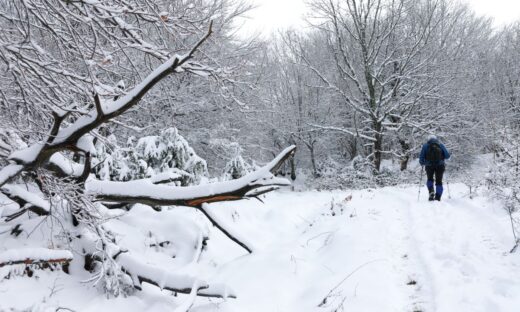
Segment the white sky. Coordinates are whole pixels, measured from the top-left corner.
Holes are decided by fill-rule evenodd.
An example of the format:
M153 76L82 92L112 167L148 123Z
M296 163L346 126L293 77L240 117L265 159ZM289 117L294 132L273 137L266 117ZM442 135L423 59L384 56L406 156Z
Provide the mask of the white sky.
M248 14L250 18L244 21L242 32L246 33L253 32L258 32L267 34L280 28L295 27L302 27L305 25L302 18L304 14L308 12L305 4L305 0L250 0L259 7ZM486 15L494 18L496 24L499 25L505 24L516 20L520 20L520 0L464 0L468 2L479 15Z

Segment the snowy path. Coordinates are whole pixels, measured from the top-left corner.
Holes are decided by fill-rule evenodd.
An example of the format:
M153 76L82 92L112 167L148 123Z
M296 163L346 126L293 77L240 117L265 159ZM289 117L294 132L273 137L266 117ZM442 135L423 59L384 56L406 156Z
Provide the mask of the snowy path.
M507 254L512 242L507 216L502 210L481 198L471 199L465 197L467 189L464 185L451 185L452 198L441 202L417 201L417 188L400 187L350 192L317 192L272 194L265 205L250 202L236 210L240 216L236 224L260 249L255 254L228 261L214 278L227 281L237 292L240 298L223 304L201 306L193 311L334 311L342 304L345 311L447 311L520 311L520 256ZM330 208L332 197L336 203L334 217ZM354 197L348 201L343 201L350 193Z
M330 312L334 311L435 312L471 311L520 312L520 254L508 254L513 242L508 216L503 209L481 197L468 199L466 185L451 185L451 199L433 203L417 199L417 187L394 187L372 190L326 192L283 192L268 194L263 204L255 200L214 204L211 210L255 246L255 252L250 256L212 227L206 251L201 254L201 262L182 270L210 281L225 283L234 289L239 298L224 302L218 299L199 298L190 312ZM93 288L80 283L89 276L78 268L76 276L42 270L39 279L15 278L0 281L0 311L7 310L6 302L20 310L37 311L54 311L56 306L63 306L78 311L171 311L186 300L184 296L175 297L169 292L150 286L128 298L107 299ZM182 227L182 218L171 220L147 220L147 210L134 210L133 215L138 220L158 226ZM175 209L182 217L199 218L202 224L208 221L192 209L183 210ZM138 229L127 228L129 241L138 233Z
M481 203L468 200L453 199L431 205L419 205L414 209L409 209L413 236L412 245L416 247L416 253L425 269L422 278L418 277L424 284L429 286L424 305L424 311L518 311L520 307L518 299L520 292L520 264L519 257L511 256L507 252L512 245L511 235L508 231L506 218L497 219L487 207L482 207Z

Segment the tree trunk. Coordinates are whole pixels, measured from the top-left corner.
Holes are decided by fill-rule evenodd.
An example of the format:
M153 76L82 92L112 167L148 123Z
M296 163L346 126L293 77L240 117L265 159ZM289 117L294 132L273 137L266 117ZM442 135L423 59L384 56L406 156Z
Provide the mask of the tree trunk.
M373 145L373 156L374 170L378 172L380 171L380 169L382 158L382 154L383 136L381 132L382 128L382 124L378 122L374 122L374 126L375 136L374 135L375 141Z
M296 168L294 159L293 157L289 160L291 171L291 180L296 180L296 170L295 172Z
M400 161L400 170L403 171L407 169L408 164L410 157L409 152L408 152L410 147L407 141L403 139L399 139L399 142L401 146L402 154Z
M310 144L309 149L311 157L311 162L313 171L313 175L315 178L320 176L317 169L315 153L314 146Z

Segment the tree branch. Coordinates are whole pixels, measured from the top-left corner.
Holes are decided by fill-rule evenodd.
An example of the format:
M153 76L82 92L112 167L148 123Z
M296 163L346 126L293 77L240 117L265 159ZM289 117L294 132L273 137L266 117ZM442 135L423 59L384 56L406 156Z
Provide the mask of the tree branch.
M166 61L152 72L140 83L125 95L117 100L112 102L104 103L105 107L100 103L99 99L95 96L96 107L86 114L80 117L65 129L60 129L61 122L59 116L56 114L54 126L46 139L41 142L32 145L25 149L13 152L8 158L23 167L15 171L11 169L9 178L15 176L23 170L32 170L40 167L47 162L49 158L57 152L64 150L76 150L76 144L81 137L103 124L114 118L119 116L134 106L159 82L172 73L179 72L180 67L191 59L196 51L208 38L212 32L212 24L211 22L208 31L190 50L187 54L183 56L175 55ZM0 186L6 183L8 179L4 178L3 169L0 172Z
M173 291L178 293L189 294L192 290L193 285L199 285L197 296L220 298L237 298L227 286L216 284L211 286L204 282L189 276L175 274L159 267L152 266L141 260L127 253L123 253L117 257L117 261L122 267L125 272L130 275L134 282L134 287L141 290L141 283L145 282L157 286L162 289Z
M163 185L155 185L147 180L140 180L124 182L100 181L96 180L86 181L87 192L96 196L97 200L108 202L140 203L152 206L169 206L174 205L201 208L204 203L208 203L238 200L257 196L258 192L249 193L253 190L268 188L274 186L285 186L290 185L289 181L283 178L277 178L273 175L285 161L294 155L296 147L292 146L283 151L274 159L268 164L258 170L243 177L235 180L196 186L182 187L175 187Z
M35 213L40 216L49 215L50 213L50 206L48 202L44 199L28 191L22 187L17 185L6 185L0 188L0 192L7 196L11 200L16 203L20 206L20 210L5 216L7 222L11 221L17 218L22 215L27 211L31 211Z
M68 251L64 250L57 250L42 248L24 248L22 249L11 249L0 253L0 268L7 265L24 264L32 264L36 265L47 264L54 264L59 263L64 264L68 264L73 258L72 254Z
M207 205L203 205L202 207L197 210L200 210L208 219L213 225L214 226L218 228L221 232L234 242L251 254L254 250L250 247L236 236L236 235L232 234L218 222L216 220L207 209Z

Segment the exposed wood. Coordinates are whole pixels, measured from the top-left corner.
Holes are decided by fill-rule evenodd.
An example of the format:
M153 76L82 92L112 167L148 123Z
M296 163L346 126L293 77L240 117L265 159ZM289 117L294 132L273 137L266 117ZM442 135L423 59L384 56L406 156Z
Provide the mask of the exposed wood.
M44 265L59 264L63 264L61 265L68 264L71 260L72 262L72 258L59 258L55 259L50 259L46 260L38 259L23 259L15 260L7 262L0 263L0 268L9 265L25 264L28 265Z
M30 206L30 207L23 208L11 214L4 217L5 218L4 222L9 222L21 216L27 212L30 211L40 216L44 216L49 215L49 212L38 207L34 206Z
M52 128L51 129L47 140L47 144L51 144L53 142L57 135L62 123L64 119L70 114L68 113L61 115L55 112L52 112L53 119L54 119Z
M83 183L86 181L90 174L91 170L91 154L90 152L86 152L85 155L85 162L82 174L81 175L78 179L77 181L81 183Z

